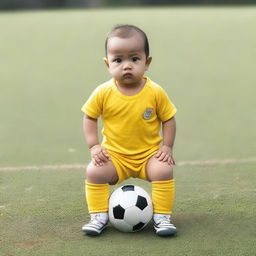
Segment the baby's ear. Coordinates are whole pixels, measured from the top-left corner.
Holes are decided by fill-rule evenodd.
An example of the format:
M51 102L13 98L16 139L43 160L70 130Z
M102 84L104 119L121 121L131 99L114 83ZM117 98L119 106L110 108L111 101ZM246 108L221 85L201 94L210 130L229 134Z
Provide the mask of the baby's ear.
M146 58L146 70L147 70L152 60L152 58L153 57L149 56Z
M109 63L107 58L105 57L103 58L104 62L109 69Z

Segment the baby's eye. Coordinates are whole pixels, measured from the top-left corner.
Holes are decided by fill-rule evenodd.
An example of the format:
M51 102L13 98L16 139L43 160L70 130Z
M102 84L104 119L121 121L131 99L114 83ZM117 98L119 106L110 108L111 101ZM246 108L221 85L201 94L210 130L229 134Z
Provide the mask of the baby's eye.
M118 58L114 59L114 62L119 63L123 62L122 61L122 59L121 58Z
M139 60L139 58L137 57L132 57L132 61L135 62Z

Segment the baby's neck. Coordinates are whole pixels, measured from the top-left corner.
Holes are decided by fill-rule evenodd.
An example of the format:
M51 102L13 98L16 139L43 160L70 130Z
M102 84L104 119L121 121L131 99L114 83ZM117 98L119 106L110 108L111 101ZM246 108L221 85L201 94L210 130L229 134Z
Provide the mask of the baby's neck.
M143 89L146 82L146 79L144 78L142 78L141 82L139 84L133 85L125 85L121 84L116 81L116 84L119 91L123 94L127 96L132 96L137 94Z

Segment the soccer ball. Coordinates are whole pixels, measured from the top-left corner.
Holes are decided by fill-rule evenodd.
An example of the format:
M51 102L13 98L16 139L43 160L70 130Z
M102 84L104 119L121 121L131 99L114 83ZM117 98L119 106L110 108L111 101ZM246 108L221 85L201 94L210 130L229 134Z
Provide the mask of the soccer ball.
M153 208L151 199L149 195L145 190L138 186L132 185L125 185L118 188L111 194L109 201L109 218L110 222L114 227L120 231L125 232L135 232L140 230L144 228L152 218L153 212Z

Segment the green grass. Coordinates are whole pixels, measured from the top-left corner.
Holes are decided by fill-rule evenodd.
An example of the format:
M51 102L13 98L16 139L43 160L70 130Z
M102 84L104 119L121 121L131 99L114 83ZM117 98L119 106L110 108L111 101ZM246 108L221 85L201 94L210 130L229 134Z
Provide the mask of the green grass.
M1 234L2 255L53 255L99 255L99 251L106 255L115 255L119 254L132 255L197 255L253 255L256 248L254 241L255 229L255 215L256 207L254 202L255 196L255 165L249 164L204 167L176 167L177 194L174 219L179 231L178 235L173 238L160 238L154 235L152 223L143 231L133 234L121 233L110 227L99 238L93 238L82 235L80 228L88 219L84 202L83 187L83 171L29 171L1 172L1 205L7 206L1 212L0 234ZM129 181L142 186L149 190L150 188L148 183L133 180Z
M16 12L0 13L0 105L0 166L21 166L63 164L83 164L89 162L89 155L83 139L80 108L94 87L110 77L103 63L105 35L115 23L131 23L142 27L149 36L153 62L147 74L167 90L178 109L177 118L178 131L175 147L175 156L178 161L255 157L256 147L255 139L256 121L255 109L256 81L255 65L256 53L256 7L201 8L162 8L54 11ZM255 254L255 189L255 163L197 166L176 166L175 171L177 188L174 219L179 231L178 236L170 239L160 239L154 235L151 223L144 231L134 234L123 234L110 227L98 238L91 238L81 234L80 228L88 219L83 190L84 176L83 170L0 171L0 256L47 255L96 255L100 252L105 255L158 255L250 256ZM129 180L144 187L149 191L150 184L137 180Z

